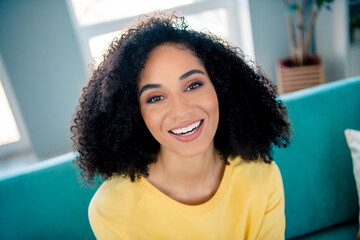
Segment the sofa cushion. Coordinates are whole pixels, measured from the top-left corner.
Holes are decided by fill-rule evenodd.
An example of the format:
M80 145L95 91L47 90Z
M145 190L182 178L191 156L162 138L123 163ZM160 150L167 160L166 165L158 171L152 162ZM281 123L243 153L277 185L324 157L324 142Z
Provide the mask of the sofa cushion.
M82 188L77 179L73 165L74 155L71 153L49 160L36 164L23 171L10 176L0 178L0 239L6 239L8 240L17 239L95 239L89 224L87 212L89 202L96 189L86 188Z
M344 135L344 130L348 128L360 129L360 77L359 77L329 83L281 96L288 108L289 117L293 123L294 136L288 148L274 150L274 158L278 165L283 177L285 196L286 238L292 238L323 229L342 223L356 220L358 215L357 192L353 172L352 161Z
M350 149L353 162L354 174L356 182L358 193L359 207L360 205L360 131L353 130L347 129L345 132L347 142ZM360 210L359 212L359 223L360 221Z
M358 223L356 222L350 222L352 223L347 223L332 227L328 229L326 229L307 235L295 238L292 240L330 240L351 239L356 239L356 236L358 228Z

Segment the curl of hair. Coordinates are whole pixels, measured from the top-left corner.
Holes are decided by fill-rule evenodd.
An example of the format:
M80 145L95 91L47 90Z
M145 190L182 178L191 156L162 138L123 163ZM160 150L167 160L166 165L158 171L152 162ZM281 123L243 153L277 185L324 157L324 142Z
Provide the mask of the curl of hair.
M218 128L214 140L215 147L221 154L223 160L228 164L228 158L239 156L248 161L255 160L261 158L269 164L272 160L272 146L286 147L291 138L290 123L287 118L286 108L281 101L277 99L277 90L275 85L262 74L260 68L251 62L247 62L244 55L239 48L232 47L225 41L209 33L199 32L189 29L184 18L165 14L158 14L151 17L144 17L139 24L123 33L120 37L113 40L101 63L93 72L87 84L84 88L71 124L72 137L74 150L78 152L77 163L82 171L82 175L91 183L96 175L106 179L116 175L130 177L133 182L142 175L148 176L148 165L156 161L156 156L160 148L159 144L153 137L147 128L140 113L138 98L138 86L140 74L149 54L153 48L165 43L179 44L192 51L203 63L212 82L218 97L220 118Z

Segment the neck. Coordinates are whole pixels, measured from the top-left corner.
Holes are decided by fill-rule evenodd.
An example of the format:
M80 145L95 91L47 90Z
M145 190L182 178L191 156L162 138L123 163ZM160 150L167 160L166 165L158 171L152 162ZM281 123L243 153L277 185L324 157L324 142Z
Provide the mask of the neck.
M224 170L224 164L219 155L212 144L207 151L199 155L193 157L187 158L178 155L165 149L161 149L158 155L157 162L149 166L149 175L148 180L158 189L171 197L180 201L187 202L186 197L180 200L179 196L190 196L189 199L194 198L192 199L208 198L214 194L220 184Z

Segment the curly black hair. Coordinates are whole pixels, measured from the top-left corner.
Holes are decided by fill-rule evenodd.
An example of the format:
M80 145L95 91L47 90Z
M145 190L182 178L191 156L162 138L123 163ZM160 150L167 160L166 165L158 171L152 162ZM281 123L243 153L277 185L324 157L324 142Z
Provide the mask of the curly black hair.
M74 149L78 154L76 161L82 171L82 175L91 183L96 175L106 180L116 174L134 181L142 175L148 176L148 165L156 161L156 157L160 147L147 128L140 112L138 98L138 85L140 75L149 54L155 47L165 43L181 45L193 52L204 65L212 82L218 97L219 105L219 124L214 139L214 146L220 153L224 162L228 164L228 158L239 156L249 161L261 158L269 164L272 160L272 146L286 147L291 137L290 123L287 118L287 111L285 106L277 97L277 88L261 71L254 63L245 61L245 56L239 48L233 47L225 41L210 33L191 30L183 17L159 13L155 15L140 18L140 23L129 29L111 42L103 60L93 72L82 93L71 126L72 137Z

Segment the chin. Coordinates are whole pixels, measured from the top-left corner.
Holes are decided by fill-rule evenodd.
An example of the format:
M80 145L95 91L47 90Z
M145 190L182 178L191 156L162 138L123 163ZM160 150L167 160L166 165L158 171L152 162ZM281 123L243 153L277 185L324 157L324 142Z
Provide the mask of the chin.
M200 146L196 148L188 149L190 148L184 149L175 149L177 150L173 152L175 152L179 155L185 158L192 158L200 155L206 152L210 149L211 145L211 144L206 145L208 146Z

